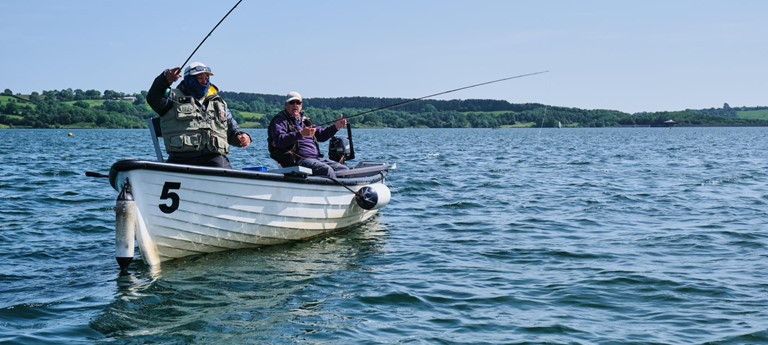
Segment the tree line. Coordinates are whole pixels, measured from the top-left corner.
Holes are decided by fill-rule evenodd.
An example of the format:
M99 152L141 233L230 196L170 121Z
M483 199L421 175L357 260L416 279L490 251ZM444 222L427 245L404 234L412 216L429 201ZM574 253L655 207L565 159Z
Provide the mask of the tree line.
M7 102L0 108L0 124L12 127L51 128L74 126L106 128L139 128L146 127L145 119L154 115L146 105L146 92L131 95L106 89L103 93L97 90L48 90L41 93L33 92L25 97L14 95L8 88L1 94L9 97ZM88 101L100 101L94 103Z
M369 113L368 111L410 101L400 98L349 97L333 98L309 98L304 100L305 113L316 119L315 123L324 123L332 121L341 113L352 117L349 122L360 127L382 127L401 128L414 127L437 128L492 128L509 126L530 127L558 127L562 126L581 127L652 126L669 126L668 120L673 120L676 125L701 126L732 125L751 126L768 126L768 107L751 107L731 108L726 102L722 108L693 109L671 112L646 112L632 114L614 110L598 109L584 109L543 105L538 103L512 103L502 100L480 99L454 100L421 100ZM271 114L282 108L283 96L251 93L221 92L230 106L234 110ZM762 118L740 118L736 115L740 111L763 111L766 115ZM261 119L259 124L262 128L268 126L271 115ZM360 117L355 114L367 112Z
M456 100L420 100L412 102L407 98L340 97L336 98L306 98L304 111L317 124L332 122L341 113L350 118L350 123L356 127L425 128L491 128L511 126L524 127L556 127L560 126L583 127L646 126L665 126L671 119L678 125L739 125L768 126L768 117L738 118L739 111L765 111L768 115L768 107L751 107L731 108L727 103L721 108L716 108L670 112L649 112L630 114L614 110L598 109L586 109L552 106L535 103L512 103L502 100L478 99ZM34 92L29 95L15 95L7 88L3 94L7 100L0 105L0 124L12 127L53 128L60 127L141 128L146 127L146 119L157 115L146 105L146 91L130 94L108 90L103 91L71 89ZM285 96L277 95L223 91L221 95L227 102L235 117L242 124L247 123L248 127L266 128L272 116L282 109ZM242 113L256 113L264 116L245 120ZM389 106L408 102L396 107Z

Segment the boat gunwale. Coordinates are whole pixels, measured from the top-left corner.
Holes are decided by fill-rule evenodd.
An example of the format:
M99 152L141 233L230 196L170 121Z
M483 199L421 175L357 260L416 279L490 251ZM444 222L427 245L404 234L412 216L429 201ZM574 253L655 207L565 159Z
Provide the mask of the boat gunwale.
M338 177L334 179L323 176L306 176L295 174L285 174L266 171L260 171L229 169L215 167L197 166L133 159L117 160L111 167L109 174L109 181L113 188L118 189L117 177L119 173L134 170L145 170L208 176L219 176L237 179L262 180L268 180L293 183L330 185L364 185L383 181L392 164L386 163L381 163L381 169L377 171L365 171L366 176L350 177Z

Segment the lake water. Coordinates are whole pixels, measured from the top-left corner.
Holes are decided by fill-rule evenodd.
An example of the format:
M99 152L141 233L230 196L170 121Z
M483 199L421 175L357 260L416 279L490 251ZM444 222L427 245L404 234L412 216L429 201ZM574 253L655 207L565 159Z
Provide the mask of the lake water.
M357 157L398 163L389 181L393 200L372 221L332 236L289 245L198 256L165 263L158 272L136 260L122 275L114 259L114 200L117 194L104 178L84 177L84 171L108 172L110 164L120 158L154 158L147 130L0 130L0 343L7 344L529 344L768 344L768 128L677 128L537 129L367 129L355 131ZM236 149L230 157L235 167L271 165L265 146L265 130L251 130L255 145L247 150Z

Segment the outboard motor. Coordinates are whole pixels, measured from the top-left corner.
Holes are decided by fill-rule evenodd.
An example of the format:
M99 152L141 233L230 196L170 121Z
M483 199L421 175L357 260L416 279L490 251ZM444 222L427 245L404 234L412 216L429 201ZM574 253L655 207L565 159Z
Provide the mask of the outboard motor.
M354 145L352 139L352 135L351 126L349 122L347 122L347 137L338 137L334 136L330 141L329 146L329 158L337 162L343 163L347 160L352 160L355 158L355 154Z
M338 162L342 162L345 160L350 159L350 147L349 140L345 137L337 137L335 136L330 139L328 157L332 160Z

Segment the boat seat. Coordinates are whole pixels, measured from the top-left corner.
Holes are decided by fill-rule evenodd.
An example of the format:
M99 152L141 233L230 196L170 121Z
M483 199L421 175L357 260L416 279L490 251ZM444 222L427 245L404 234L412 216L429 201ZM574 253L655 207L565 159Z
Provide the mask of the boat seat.
M151 140L155 149L156 156L159 162L164 162L162 151L160 147L159 140L158 138L161 137L160 117L152 117L147 120L148 127L150 132Z
M281 174L285 175L294 176L306 177L307 176L312 175L312 170L309 168L301 166L293 166L289 167L268 170L265 172L272 173Z

